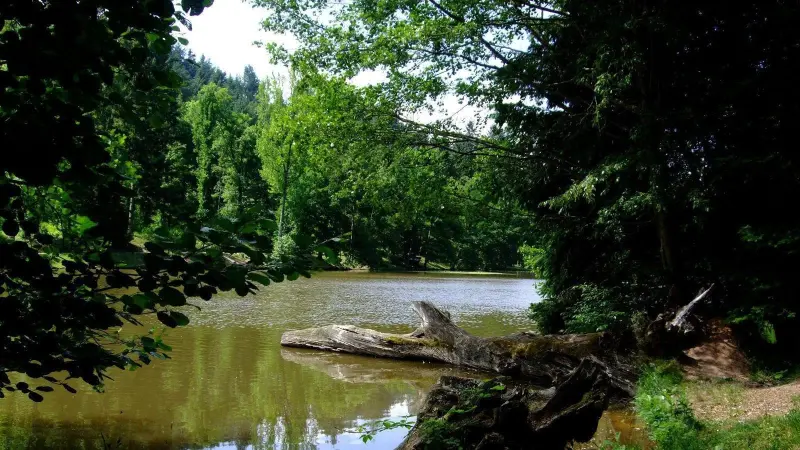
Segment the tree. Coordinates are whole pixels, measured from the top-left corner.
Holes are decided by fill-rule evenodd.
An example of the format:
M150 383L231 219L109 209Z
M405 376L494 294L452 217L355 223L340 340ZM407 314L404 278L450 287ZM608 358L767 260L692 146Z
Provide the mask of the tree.
M174 88L169 71L145 69L152 53L166 56L177 39L171 35L179 21L188 24L183 12L175 10L171 2L142 1L42 2L34 0L11 0L0 3L0 138L8 150L0 161L0 215L3 224L0 239L0 382L5 391L20 391L36 402L54 388L46 383L35 388L23 382L13 384L9 373L23 373L75 392L65 381L76 377L100 389L109 367L127 368L149 363L152 358L164 358L169 347L154 335L123 340L110 329L125 322L138 323L138 314L153 314L168 327L187 325L189 319L176 308L192 297L209 299L219 290L233 290L244 296L257 285L298 277L298 267L268 263L264 255L271 249L270 240L253 223L218 220L213 228L185 223L180 232L163 231L139 256L114 252L109 245L114 239L117 217L107 209L134 195L126 179L112 157L121 157L129 124L121 126L107 109L126 101L114 87L115 80L131 80L134 90L147 92L154 101L170 98L161 90ZM62 223L44 226L38 207L55 207ZM211 2L184 0L181 5L188 14L198 14ZM52 236L67 233L78 238L63 247ZM114 295L114 288L134 288L134 294ZM237 264L231 264L225 254L245 255ZM64 371L69 378L60 380L50 375ZM134 98L145 94L130 91Z
M259 104L259 147L264 163L264 173L281 199L281 229L290 233L295 231L310 235L321 241L341 236L340 248L349 264L376 267L416 267L434 261L460 268L505 269L516 264L518 240L525 234L513 225L514 204L503 215L493 209L479 209L469 195L490 201L491 196L487 190L490 177L483 166L488 161L461 158L451 154L419 148L415 136L406 136L390 102L376 106L376 98L367 90L355 88L342 79L328 79L309 73L295 78L292 95L285 100L280 82L273 81L263 87ZM458 246L475 248L470 259L458 254ZM487 222L487 211L495 223L494 227ZM494 230L479 237L477 232Z
M532 309L542 331L578 331L628 327L632 310L654 314L684 302L700 288L716 282L723 315L736 322L749 323L754 330L783 330L765 334L794 346L798 306L785 267L796 267L798 224L782 199L795 197L800 185L790 129L798 119L798 88L787 64L798 56L796 19L800 11L796 3L774 0L754 6L695 2L690 7L664 2L589 2L581 0L510 2L460 0L338 3L310 1L256 0L273 11L264 26L270 31L295 33L301 43L294 53L273 47L274 54L300 67L311 67L348 77L366 69L386 69L389 80L378 88L383 99L402 101L405 110L413 110L450 92L494 110L495 126L491 136L477 136L453 128L446 121L427 126L401 118L411 130L427 135L427 144L459 153L458 145L470 141L475 152L491 155L506 174L505 194L522 202L530 212L531 227L545 253L539 259L546 300Z

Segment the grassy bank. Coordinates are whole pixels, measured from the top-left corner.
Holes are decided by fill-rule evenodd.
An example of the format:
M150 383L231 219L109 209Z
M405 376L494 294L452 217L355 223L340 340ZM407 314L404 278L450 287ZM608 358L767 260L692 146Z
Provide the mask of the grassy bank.
M761 450L796 449L800 448L800 403L795 401L794 407L788 414L781 416L768 416L746 421L706 421L698 419L691 407L687 395L687 389L692 387L683 377L680 371L674 364L660 363L647 367L640 380L635 403L637 413L646 425L651 439L659 450ZM616 444L612 444L608 447L617 450L629 450L633 447Z

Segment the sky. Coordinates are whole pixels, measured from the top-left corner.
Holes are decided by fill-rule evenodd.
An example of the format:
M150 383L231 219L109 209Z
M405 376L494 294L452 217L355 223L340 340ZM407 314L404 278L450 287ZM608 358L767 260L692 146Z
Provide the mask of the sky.
M290 36L267 33L261 29L261 23L268 13L266 8L255 8L241 0L215 0L213 5L198 16L190 17L193 29L183 34L189 41L188 47L198 56L204 55L229 75L241 75L246 64L252 65L260 78L266 78L274 73L287 74L287 68L269 64L269 57L265 49L254 46L254 41L273 42L285 45L290 49L296 44L296 40Z
M267 51L254 45L255 40L266 43L271 42L283 45L290 51L297 46L297 40L293 36L264 32L260 24L269 12L267 8L254 8L248 2L241 0L215 0L212 6L206 9L198 16L189 17L192 24L192 31L184 31L183 35L189 42L188 47L198 58L203 54L229 75L241 75L246 64L252 65L259 78L264 79L274 74L288 78L288 68L281 66L272 65ZM413 114L410 119L428 123L434 120L452 117L463 124L487 113L485 110L459 104L455 97L444 98L444 107L442 111L423 115ZM361 74L351 81L354 85L362 86L379 82L383 79L383 74L373 72Z

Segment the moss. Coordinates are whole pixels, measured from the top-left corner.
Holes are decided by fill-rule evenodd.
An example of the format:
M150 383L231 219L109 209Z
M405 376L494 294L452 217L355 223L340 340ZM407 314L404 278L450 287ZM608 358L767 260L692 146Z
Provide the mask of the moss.
M384 337L384 341L392 345L409 345L431 347L441 347L442 345L440 342L432 339L420 338L409 338L401 336L389 336L385 338Z
M492 341L502 349L510 353L512 357L524 359L535 359L547 352L557 352L567 354L577 358L582 358L590 355L596 352L599 347L599 342L602 336L601 333L583 335L572 339L565 336L542 336L534 337L529 340L497 339Z

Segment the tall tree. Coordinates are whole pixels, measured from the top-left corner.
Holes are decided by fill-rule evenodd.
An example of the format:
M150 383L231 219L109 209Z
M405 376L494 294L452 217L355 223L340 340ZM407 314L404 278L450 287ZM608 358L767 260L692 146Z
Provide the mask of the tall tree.
M542 289L548 299L534 308L534 315L543 331L580 331L629 326L631 311L655 313L685 301L700 288L717 282L724 313L733 321L749 323L771 339L793 344L797 306L793 284L783 268L797 266L798 223L780 199L793 198L800 187L791 129L798 120L798 89L788 63L798 58L798 3L776 0L746 6L703 1L688 6L665 2L568 0L515 2L447 0L347 3L308 1L256 0L274 11L264 24L268 30L294 33L301 41L295 52L278 49L275 53L301 67L313 67L349 77L363 70L386 68L389 79L378 88L386 99L403 99L407 111L452 92L475 105L490 106L495 112L495 133L489 137L477 137L441 123L429 127L410 123L410 129L429 134L429 144L458 153L461 142L473 142L475 151L493 155L507 174L506 192L524 202L531 213L531 225L546 253L539 261L547 280Z
M106 110L127 100L114 88L115 80L133 80L129 99L149 93L154 102L173 95L172 74L161 70L146 70L151 53L167 56L178 39L172 35L180 21L188 25L184 12L177 11L171 2L126 0L66 1L11 0L0 3L0 139L7 150L0 159L0 353L0 397L18 390L37 402L56 385L75 393L67 380L78 379L100 389L110 367L129 368L149 363L152 358L164 358L169 347L156 336L148 335L123 339L112 331L125 322L139 324L137 316L147 311L170 328L188 324L188 318L177 309L193 297L209 299L219 290L234 290L242 296L256 288L254 281L264 285L300 275L295 267L268 263L264 254L270 250L270 238L247 222L220 221L211 228L185 222L179 233L161 232L157 242L146 243L147 253L119 254L111 248L119 218L108 210L133 195L124 172L128 164L117 165L111 158L123 155L128 126L119 127ZM37 209L43 204L67 220L46 227ZM186 13L199 14L211 1L185 0L181 6ZM23 373L43 384L33 387L22 381L12 383L13 373ZM244 264L228 264L225 253L248 255ZM53 238L71 231L76 239L64 245ZM116 288L129 288L129 294L121 294ZM137 103L145 112L152 105Z
M256 131L250 124L250 117L234 110L233 99L227 90L212 83L203 87L195 99L186 104L185 118L191 127L195 149L197 165L195 172L197 183L198 213L201 217L214 217L220 215L232 218L243 218L245 211L253 207L267 208L268 187L259 174L260 160L256 152Z

